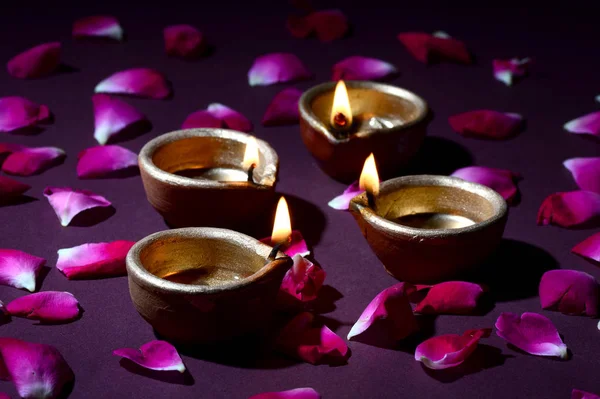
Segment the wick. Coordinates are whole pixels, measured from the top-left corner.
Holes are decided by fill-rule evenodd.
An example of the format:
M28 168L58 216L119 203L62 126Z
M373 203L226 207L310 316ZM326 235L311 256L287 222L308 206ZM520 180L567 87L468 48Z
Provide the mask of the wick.
M271 261L275 260L276 256L279 251L282 244L280 243L274 246L268 256L268 260Z
M348 124L348 119L343 113L339 112L337 113L336 113L333 119L333 123L335 128L341 129L345 129L349 127Z
M373 209L375 209L376 208L375 197L372 192L368 191L367 190L366 194L368 202L369 207Z
M249 168L247 174L247 181L254 184L253 174L255 167L256 169L256 165L254 162Z

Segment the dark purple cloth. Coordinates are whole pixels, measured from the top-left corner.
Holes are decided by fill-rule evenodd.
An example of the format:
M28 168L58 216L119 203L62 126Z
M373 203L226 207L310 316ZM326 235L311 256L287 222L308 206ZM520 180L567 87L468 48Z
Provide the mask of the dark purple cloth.
M502 251L486 266L487 277L499 299L494 308L482 317L444 316L436 318L434 334L463 333L466 329L492 327L500 312L541 311L536 287L543 270L555 267L574 268L600 277L597 268L570 253L570 248L594 232L535 226L537 209L548 194L577 188L561 161L574 156L597 156L600 145L562 130L563 123L599 108L593 97L600 93L597 13L572 9L570 4L560 9L513 9L482 2L476 9L444 1L442 6L426 2L338 2L353 24L352 37L328 44L294 38L285 30L285 20L292 8L284 1L232 1L164 2L162 6L109 0L94 5L86 1L41 8L30 2L9 2L0 11L1 62L30 47L53 39L62 41L64 63L79 70L35 81L14 80L3 70L0 74L1 96L20 95L49 106L57 121L37 137L3 135L0 140L32 146L59 146L69 154L64 164L38 176L21 179L34 187L28 194L37 200L0 209L0 247L23 250L48 259L49 272L41 289L70 291L78 298L85 312L82 318L68 325L42 326L18 318L0 327L0 335L56 345L77 375L71 398L245 398L260 392L311 386L327 398L569 398L572 387L600 394L600 336L593 319L542 311L554 322L574 356L566 362L530 356L511 350L497 335L485 340L467 368L448 373L429 373L413 358L414 344L400 350L382 349L352 342L350 364L334 368L289 362L283 358L222 360L182 356L194 380L167 377L171 382L159 381L160 374L141 375L124 368L111 351L123 347L137 347L154 338L153 331L131 306L126 277L94 281L69 281L55 269L58 249L90 242L140 239L167 226L147 202L140 178L78 181L75 170L78 152L95 144L91 96L96 83L116 71L133 67L151 67L165 72L174 85L174 98L168 101L126 99L150 117L154 130L122 145L136 152L151 138L178 128L189 113L219 101L249 117L256 124L255 135L271 143L281 159L279 192L304 199L289 202L296 227L302 230L328 275L326 283L343 294L327 317L333 320L328 324L344 338L371 298L394 282L368 246L349 214L328 208L327 202L346 188L321 172L303 145L297 126L264 128L259 123L272 97L285 86L249 87L246 74L256 56L269 52L284 51L295 52L316 75L314 80L294 85L302 90L331 78L331 66L347 56L358 55L380 58L396 64L401 74L391 82L414 91L426 99L436 114L422 156L412 172L447 173L471 163L523 173L521 204L511 209ZM48 185L90 189L112 201L117 213L92 227L62 227L41 191ZM517 138L503 142L487 142L463 138L452 132L446 120L450 115L479 108L521 113L527 120L528 129ZM478 60L475 66L445 64L426 66L412 58L396 37L399 32L443 30L466 43ZM162 28L173 23L196 24L215 48L213 55L193 63L169 58L164 54ZM70 37L71 25L78 17L102 13L115 14L127 32L127 43L75 43ZM510 89L492 78L492 58L535 57L530 76ZM9 287L0 287L0 299L7 302L26 293ZM17 397L10 382L0 382L0 390ZM329 288L323 294L331 299L337 295Z

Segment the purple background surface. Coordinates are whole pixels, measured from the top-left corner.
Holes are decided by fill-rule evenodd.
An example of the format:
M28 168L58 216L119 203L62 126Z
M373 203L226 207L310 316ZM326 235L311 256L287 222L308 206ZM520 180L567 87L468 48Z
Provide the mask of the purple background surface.
M22 179L33 186L29 193L36 201L0 208L0 247L23 250L46 258L50 268L41 289L71 291L86 310L81 319L68 325L42 326L18 318L0 327L0 334L57 346L77 375L71 398L244 398L260 392L312 386L326 398L386 398L409 397L440 398L501 398L514 397L569 398L572 387L600 393L599 366L600 339L595 320L542 311L554 322L574 356L566 362L516 353L494 334L460 373L430 374L415 361L410 346L401 350L382 349L352 342L350 364L338 367L297 364L280 359L254 361L241 356L235 361L183 356L193 379L161 381L159 375L144 376L128 371L111 353L114 348L137 347L154 338L153 332L131 306L125 277L94 281L69 281L54 268L58 249L86 243L122 239L136 240L167 227L146 201L140 178L79 181L74 173L78 151L95 144L90 96L96 83L117 70L140 66L153 67L165 72L174 85L175 97L168 101L126 99L148 115L154 126L152 132L122 145L137 152L148 139L178 128L188 113L219 101L247 115L255 124L255 135L270 142L281 158L279 192L306 200L302 206L291 205L295 226L303 230L328 275L326 282L342 294L326 317L343 338L369 301L383 289L395 283L371 251L349 214L330 209L326 203L346 187L322 174L302 144L297 126L267 129L259 122L271 98L286 85L250 88L245 75L257 55L277 50L296 53L316 75L314 80L293 85L302 89L329 79L331 65L349 55L363 55L384 59L397 65L401 74L391 82L419 93L436 113L420 160L413 172L449 173L469 163L509 169L523 174L521 204L512 208L502 249L485 268L498 300L493 310L483 316L442 316L435 319L434 334L461 333L468 328L491 327L500 312L541 311L536 287L541 271L554 267L575 268L600 277L598 269L570 253L571 247L594 232L535 226L535 218L539 205L548 194L577 188L561 161L571 157L599 155L598 144L562 131L564 122L599 108L593 97L600 93L598 45L599 29L592 10L543 10L476 8L425 3L388 5L375 0L365 5L339 4L352 21L353 35L330 44L292 38L285 28L285 18L292 9L286 2L209 2L169 2L161 6L127 4L111 0L96 6L82 2L45 8L26 2L14 2L0 12L0 59L3 63L18 52L44 41L59 40L64 44L64 62L80 70L33 81L16 80L0 72L0 96L21 95L50 106L57 121L39 136L3 136L1 140L33 146L52 145L64 148L69 156L64 164L39 176ZM93 227L62 227L41 192L47 185L90 189L112 200L117 213ZM461 138L449 129L447 116L480 107L524 114L529 126L518 138L504 142L487 142ZM400 31L444 31L464 41L477 57L477 66L445 65L426 66L413 59L395 37ZM204 31L217 51L206 59L191 63L165 57L161 28L174 23L192 23ZM123 44L73 42L70 37L71 24L77 17L110 12L119 18L129 37ZM510 89L492 78L491 59L530 55L536 59L531 76ZM7 302L26 293L9 287L0 287L0 298ZM17 396L10 382L0 382L0 390Z

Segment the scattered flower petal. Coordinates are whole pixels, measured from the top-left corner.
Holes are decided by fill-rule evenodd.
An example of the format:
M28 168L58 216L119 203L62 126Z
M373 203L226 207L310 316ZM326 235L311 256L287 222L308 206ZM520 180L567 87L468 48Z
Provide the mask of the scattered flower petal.
M20 196L30 189L32 187L26 184L4 176L0 176L0 203L6 202L16 198Z
M463 64L472 64L472 58L464 43L445 34L430 34L419 32L407 32L405 33L400 33L397 37L411 54L417 60L427 64L443 61L450 61Z
M311 253L308 248L307 244L299 230L293 230L291 236L290 242L287 246L282 249L285 254L292 257L298 254L302 256L307 256ZM260 240L262 242L268 245L272 246L271 237L267 237Z
M417 330L417 321L413 313L408 297L416 288L408 283L398 283L380 292L369 304L362 313L358 320L353 326L347 336L348 340L356 339L368 332L385 341L390 341L394 343L407 337Z
M151 125L145 115L129 104L117 98L104 94L95 94L92 98L94 110L95 127L94 136L99 144L103 145L110 141L117 139L120 134L124 133L134 126L140 126L139 133L145 133Z
M74 379L74 373L58 350L54 346L23 341L18 339L1 337L0 342L0 370L2 370L2 379L11 380L21 398L42 398L53 399L60 395L64 387Z
M5 393L1 392L0 393L0 399L11 399L9 395Z
M182 125L182 129L201 128L226 128L246 132L251 132L253 129L253 125L250 120L240 113L222 104L216 103L210 104L206 110L195 111L186 118Z
M589 392L582 391L577 389L572 389L571 399L600 399L600 396L594 394Z
M98 15L96 16L92 16L81 18L74 22L72 32L73 38L99 38L112 39L118 41L123 41L124 32L119 22L115 17L106 15Z
M600 220L600 194L587 191L572 191L570 192L561 192L550 195L543 202L538 212L537 221L537 225L553 225L570 228L587 226L589 224L597 224Z
M576 182L581 190L592 191L600 194L600 157L591 157L587 158L574 158L566 160L563 164L572 174Z
M295 88L286 88L275 95L268 107L262 119L262 124L265 126L276 126L297 124L299 120L299 111L298 104L302 91Z
M155 340L144 344L139 349L129 348L125 348L114 350L113 354L130 360L139 365L147 369L165 371L178 371L182 374L187 370L182 360L175 347L165 341Z
M62 226L67 226L76 215L86 210L98 207L108 207L112 204L103 197L87 190L76 190L66 187L62 188L58 187L48 187L44 190L44 194L58 217Z
M170 85L163 74L153 69L147 68L133 68L117 72L97 84L95 88L95 93L103 93L128 95L145 98L156 99L165 99L171 96L172 93Z
M49 42L31 48L13 57L7 64L7 68L10 75L16 78L25 79L31 79L44 77L50 75L58 69L61 61L61 44L58 42Z
M102 145L88 148L80 152L78 156L77 175L80 179L88 179L109 177L115 174L115 172L122 171L131 168L137 167L138 163L138 159L137 154L123 147L116 145Z
M387 62L373 58L358 56L351 56L341 61L334 65L332 80L375 80L385 78L398 72L395 66Z
M511 59L493 59L493 74L495 79L509 86L521 78L525 77L531 64L531 58L513 58Z
M204 128L224 128L224 123L210 112L206 110L200 110L192 113L188 115L182 125L181 129Z
M497 335L504 339L510 344L530 354L542 356L554 356L564 359L568 358L567 347L561 339L558 332L555 327L549 319L541 314L526 312L520 316L514 313L502 312L495 323Z
M492 329L476 329L466 331L463 335L451 334L443 335L430 338L418 345L415 351L415 359L423 363L423 365L431 369L445 369L457 366L463 363L475 350L481 338L489 337Z
M50 111L46 105L39 105L25 98L17 96L0 97L0 132L10 132L25 128L38 127L39 124L47 123L51 119L51 115Z
M572 120L568 122L564 125L564 129L571 133L578 134L587 134L595 136L600 138L600 111L596 111Z
M0 143L0 156L4 155L8 155L14 152L19 151L26 148L25 146L17 144L9 143Z
M203 55L207 49L207 45L203 34L197 29L190 25L182 24L180 25L174 25L164 28L163 33L165 45L165 50L167 55L187 59L194 59Z
M10 249L0 249L0 284L20 289L25 289L31 292L35 291L36 287L36 279L46 262L45 259L27 253L22 251Z
M70 292L44 291L23 296L16 299L7 304L5 308L7 313L13 316L53 323L70 321L76 319L80 313L79 302Z
M600 288L594 277L581 271L573 270L558 269L548 271L542 276L539 288L539 293L542 309L555 310L565 314L580 315L586 315L594 317L598 316L598 302L600 298Z
M321 399L321 395L312 388L297 388L295 389L278 392L267 392L255 395L248 399Z
M426 314L471 314L476 310L479 302L484 292L483 288L478 284L461 281L450 281L437 284L431 287L423 300L419 302L415 309L415 312Z
M596 233L578 244L572 249L572 252L600 266L600 233Z
M289 82L308 79L312 77L312 73L304 66L298 57L290 53L271 53L257 57L248 73L249 86L263 86L278 83Z
M276 342L276 347L280 352L312 364L337 364L345 361L348 353L348 348L345 342L337 335L326 326L318 327L313 327L314 317L311 313L306 312L302 312L289 322L282 330Z
M340 195L331 200L328 204L331 207L338 210L348 210L351 199L358 195L362 194L365 191L360 189L359 185L359 181L355 181Z
M458 177L465 180L481 184L489 187L497 192L510 204L512 203L517 195L518 191L517 187L515 183L521 178L519 174L512 172L508 170L478 166L471 166L456 170L451 176Z
M326 276L326 272L317 264L311 262L299 254L293 255L293 266L285 275L281 284L280 291L302 302L308 302L317 298L317 295L322 286Z
M344 37L348 31L349 25L348 20L345 14L339 10L335 9L327 10L314 11L305 16L289 16L287 23L287 28L294 37L301 38L305 38L314 33L321 42L330 42Z
M2 171L8 174L22 176L29 176L39 174L54 166L61 164L64 160L66 156L64 150L56 147L40 147L36 148L26 148L11 154L7 157L2 166Z
M514 137L523 129L523 119L521 115L513 113L505 113L489 110L476 110L450 116L448 120L453 130L463 136L482 139L497 140L502 140Z
M118 241L95 243L88 243L69 248L59 249L58 252L57 269L63 273L69 279L80 279L110 277L126 275L125 258L130 249L136 243L131 241L119 240Z

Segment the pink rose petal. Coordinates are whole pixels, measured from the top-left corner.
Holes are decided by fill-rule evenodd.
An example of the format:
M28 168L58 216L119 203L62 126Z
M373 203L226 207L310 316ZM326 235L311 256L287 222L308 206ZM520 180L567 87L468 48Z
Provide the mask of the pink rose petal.
M450 61L463 64L472 64L472 57L463 42L445 35L437 34L437 35L418 32L407 32L401 33L397 36L398 40L402 43L413 57L422 62L427 64L441 61Z
M139 349L129 348L125 348L114 350L113 354L130 360L139 365L147 369L165 371L178 371L183 374L186 370L185 366L175 347L165 341L156 340L143 344Z
M340 195L331 200L328 204L331 207L338 210L348 210L351 199L358 195L362 194L365 191L360 189L358 181L355 181Z
M207 45L203 34L197 29L190 25L182 24L180 25L174 25L164 28L163 33L165 45L165 50L167 55L187 59L194 59L203 55L207 49Z
M336 9L324 10L311 12L305 16L289 16L287 23L287 28L294 37L301 38L305 38L314 33L321 42L330 42L344 37L348 31L349 25L347 18L344 13Z
M597 225L600 221L600 194L587 191L573 191L569 192L561 192L550 195L543 202L538 212L537 221L537 225L553 225L570 228L575 227L583 227L590 224Z
M311 388L297 388L295 389L278 392L267 392L255 395L248 399L321 399L321 395Z
M170 85L163 74L153 69L147 68L134 68L116 72L96 85L95 89L95 93L103 93L129 95L143 98L156 99L165 99L171 96L172 93Z
M124 32L118 21L115 17L106 15L98 15L96 16L92 16L81 18L75 21L73 25L72 34L73 38L88 38L92 37L95 38L112 39L118 41L123 41Z
M262 124L265 126L276 126L297 124L299 120L299 114L298 103L302 92L295 88L286 88L275 95L268 107L262 119Z
M600 288L594 277L581 271L573 270L558 269L548 271L542 276L539 287L539 293L542 309L555 310L565 314L580 315L586 315L594 317L598 316L598 302L600 298Z
M418 345L415 351L415 359L423 363L423 365L431 369L444 369L454 367L463 363L475 350L481 338L489 337L492 329L476 329L467 331L462 335L450 334L433 337L425 341Z
M333 73L332 80L375 80L385 78L398 72L395 66L387 62L373 58L358 56L351 56L335 64L333 68Z
M493 59L493 74L495 79L506 84L507 86L511 86L516 81L526 76L531 62L531 58L524 58L522 59L516 58L510 59Z
M472 314L477 308L480 300L484 292L483 288L478 284L461 281L450 281L437 284L431 287L423 300L419 302L414 312L426 314Z
M600 138L600 111L596 111L572 120L568 122L564 125L564 129L571 133L578 134L587 134L595 136Z
M489 110L476 110L450 116L448 120L452 129L461 135L467 137L494 140L502 140L514 137L523 129L523 120L522 116L512 113L505 113Z
M222 120L218 118L208 111L206 110L200 110L192 113L188 115L182 125L181 129L204 128L224 128L224 124Z
M80 313L79 302L70 292L44 291L23 296L16 299L7 304L5 308L7 313L13 316L26 318L43 322L53 323L70 321L76 319Z
M292 257L298 254L302 256L307 256L311 253L308 248L307 244L302 235L300 231L296 230L292 230L291 239L289 244L281 249L288 256ZM268 245L272 246L271 237L267 237L260 240L262 242Z
M27 148L14 152L8 156L2 165L2 171L8 174L23 176L29 176L39 174L54 166L61 164L64 160L66 156L64 150L56 147L40 147L36 148Z
M48 187L44 190L44 194L58 217L62 226L67 226L76 215L86 210L98 207L108 207L112 204L103 197L87 190L76 190L66 187L62 188L58 187Z
M4 155L8 155L14 152L19 151L26 148L25 146L17 144L9 143L0 143L0 156Z
M358 320L353 326L347 336L348 340L356 339L368 332L387 341L396 342L409 336L417 330L417 321L413 313L408 297L416 288L408 283L399 283L382 291L372 300L362 313Z
M270 53L256 58L251 68L248 73L249 86L263 86L278 83L289 82L308 79L312 77L312 73L304 66L298 57L290 53Z
M594 394L589 392L582 391L577 389L572 389L571 399L600 399L600 396Z
M326 272L317 264L312 263L299 254L293 255L293 267L287 272L282 281L280 292L288 295L302 302L308 302L317 298L318 293L322 286L326 276Z
M576 182L581 190L592 191L600 194L600 157L592 157L588 158L574 158L566 160L563 164L572 174Z
M0 204L14 199L20 196L30 189L32 187L26 184L4 176L0 176Z
M578 244L572 249L572 253L576 254L600 266L600 233L596 233Z
M497 335L504 339L510 344L530 354L542 356L555 356L565 360L568 354L566 346L561 339L555 327L549 319L541 314L525 312L520 316L513 313L502 312L495 323Z
M8 249L0 249L0 284L14 287L20 289L25 289L31 292L35 291L36 287L36 279L46 262L45 259L18 250Z
M0 399L11 399L9 395L5 393L1 392L0 393Z
M61 52L61 44L58 42L49 42L31 48L13 57L7 64L7 68L10 75L16 78L25 79L31 79L44 77L49 75L56 71L60 64Z
M471 166L456 170L451 176L458 177L465 180L481 184L489 187L497 192L510 204L512 203L517 195L518 191L517 187L515 183L521 178L519 174L512 172L508 170L478 166Z
M275 343L277 350L286 355L302 360L311 364L336 364L345 361L348 353L348 348L345 342L337 335L326 326L318 327L313 327L314 317L311 313L304 312L299 314L284 327L281 332Z
M51 115L50 111L46 105L39 105L25 98L16 96L0 97L0 132L10 132L26 128L39 127L39 124L47 123L51 119Z
M250 120L240 113L222 104L216 103L211 103L206 110L195 111L186 118L182 125L182 129L201 128L226 128L246 132L251 132L253 129L253 125Z
M134 107L119 99L105 94L95 94L92 98L94 110L95 127L94 136L99 144L103 145L112 140L120 138L118 136L135 126L140 126L139 133L145 133L150 125L148 120L145 115L140 112Z
M19 395L24 398L45 398L52 399L58 397L62 392L64 387L74 379L74 373L60 353L55 347L48 345L28 342L12 338L0 338L0 368L3 379L12 381Z
M77 175L80 179L88 179L108 177L112 176L117 172L137 167L138 163L138 159L137 154L127 149L117 145L107 145L103 146L97 146L85 149L78 154Z
M89 243L80 245L75 247L60 249L58 251L58 259L56 267L69 279L80 279L110 277L126 275L125 258L130 249L136 242L130 241L120 240L116 241L103 243Z

